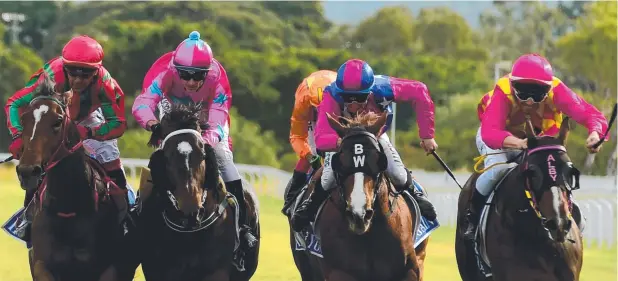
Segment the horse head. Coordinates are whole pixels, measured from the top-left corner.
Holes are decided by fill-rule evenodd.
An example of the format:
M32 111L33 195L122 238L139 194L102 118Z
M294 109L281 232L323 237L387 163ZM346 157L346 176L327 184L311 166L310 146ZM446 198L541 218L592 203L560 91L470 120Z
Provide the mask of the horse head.
M526 134L528 141L528 148L522 165L525 182L527 196L534 210L549 238L559 242L563 242L572 225L571 214L570 197L571 191L579 188L579 170L575 168L568 155L565 146L569 130L569 120L567 116L563 121L557 138L549 136L537 137L533 131L531 122L528 120L526 127Z
M203 142L202 130L206 128L200 126L199 118L202 107L198 104L174 104L169 111L161 120L161 136L153 134L148 145L155 146L160 142L158 149L151 156L149 165L155 190L165 198L169 199L163 214L169 226L170 217L175 217L182 221L182 228L189 227L194 227L199 224L205 214L205 204L209 188L214 189L220 185L220 179L218 166L213 147ZM167 212L169 208L171 212Z
M330 125L342 139L339 151L332 156L331 161L332 169L339 187L341 195L345 203L345 216L351 231L359 235L366 233L370 229L379 188L383 182L381 178L387 166L387 159L383 149L379 143L377 138L383 129L386 122L386 114L378 115L374 113L359 114L353 119L343 118L345 125L329 115L327 116Z
M72 91L61 93L55 91L55 84L47 77L44 82L34 91L34 97L20 118L22 129L23 153L16 169L22 188L29 190L36 189L42 178L43 174L69 155L81 148L81 144L79 132L71 120L67 110L72 96Z

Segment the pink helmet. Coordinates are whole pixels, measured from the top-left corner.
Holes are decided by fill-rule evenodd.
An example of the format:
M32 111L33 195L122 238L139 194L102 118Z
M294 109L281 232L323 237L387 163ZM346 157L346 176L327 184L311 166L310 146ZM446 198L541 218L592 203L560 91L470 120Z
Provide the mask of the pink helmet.
M514 62L511 73L510 80L512 82L518 81L516 82L551 85L553 80L553 73L552 68L548 61L543 57L537 54L526 54L521 56Z
M179 69L205 71L210 69L213 58L212 50L207 43L200 39L200 35L198 31L193 31L189 34L189 38L180 43L177 47L174 53L173 62L174 66Z

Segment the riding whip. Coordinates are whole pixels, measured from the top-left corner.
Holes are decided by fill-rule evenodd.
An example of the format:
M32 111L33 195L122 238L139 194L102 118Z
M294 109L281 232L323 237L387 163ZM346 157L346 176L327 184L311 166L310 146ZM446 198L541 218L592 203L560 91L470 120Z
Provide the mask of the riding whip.
M597 148L603 143L610 132L612 126L615 120L617 113L617 109L618 103L616 103L613 108L613 109L609 122L607 129L604 135L603 136L593 147L595 149Z
M463 188L454 175L451 170L446 164L438 155L435 151L435 150L431 152L431 153L442 166L451 177L456 183L459 187L461 189Z
M0 161L0 164L6 163L13 160L15 158L12 156L10 156L4 160Z

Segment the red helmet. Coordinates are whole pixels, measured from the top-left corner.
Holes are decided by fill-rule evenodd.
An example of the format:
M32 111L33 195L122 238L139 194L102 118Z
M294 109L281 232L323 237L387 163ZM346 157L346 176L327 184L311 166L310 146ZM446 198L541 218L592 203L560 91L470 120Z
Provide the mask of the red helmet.
M509 77L511 86L518 98L523 101L527 101L540 102L544 100L551 89L553 78L553 71L551 66L545 58L537 54L525 54L517 59L514 63Z
M97 68L101 66L104 55L102 46L94 39L85 35L81 35L71 39L63 48L62 53L62 58L65 65L70 65L84 67Z
M510 78L511 82L515 81L551 85L553 80L553 71L551 66L545 58L537 54L526 54L519 57L514 63L512 69Z

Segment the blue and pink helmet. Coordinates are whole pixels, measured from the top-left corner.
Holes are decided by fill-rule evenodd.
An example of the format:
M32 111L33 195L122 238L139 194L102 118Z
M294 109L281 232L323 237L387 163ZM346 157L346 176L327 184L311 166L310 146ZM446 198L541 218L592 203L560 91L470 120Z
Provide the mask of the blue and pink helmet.
M358 59L350 59L340 66L337 72L337 76L334 87L336 92L339 94L350 94L364 96L369 95L374 84L375 79L373 70L365 61Z
M192 31L187 39L183 40L177 47L174 53L173 62L174 66L178 69L197 71L206 71L210 69L213 59L213 54L209 45L204 41L200 39L200 33L196 31Z

